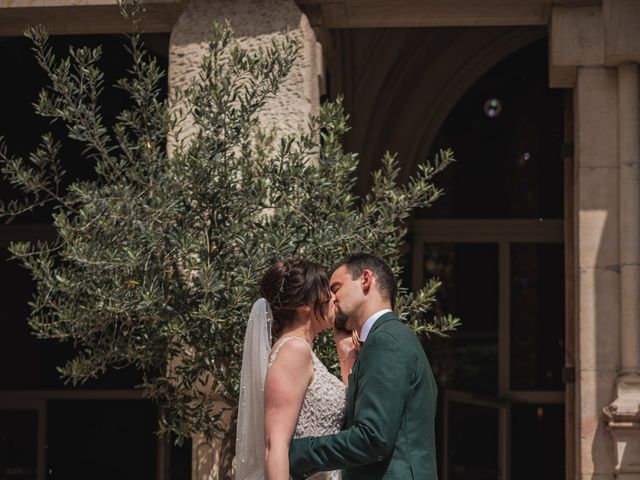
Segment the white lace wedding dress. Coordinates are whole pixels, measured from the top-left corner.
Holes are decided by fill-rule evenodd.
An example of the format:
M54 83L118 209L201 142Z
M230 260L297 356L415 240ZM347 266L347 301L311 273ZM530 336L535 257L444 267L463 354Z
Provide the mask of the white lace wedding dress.
M294 438L326 435L336 433L340 430L343 423L346 409L346 386L328 370L311 349L314 371L314 377L306 392L296 426L294 434ZM276 343L269 357L268 370L275 360L280 350L288 341L295 339L309 345L305 339L296 336L282 337ZM341 480L340 471L330 471L326 472L319 472L309 477L308 480Z

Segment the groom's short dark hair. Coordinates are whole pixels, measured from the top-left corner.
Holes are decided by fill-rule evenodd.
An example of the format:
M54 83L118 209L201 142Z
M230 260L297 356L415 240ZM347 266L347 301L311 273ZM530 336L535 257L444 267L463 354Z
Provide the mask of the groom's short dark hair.
M335 266L334 271L341 266L345 266L353 279L359 278L365 269L371 270L377 281L379 291L390 303L393 310L395 308L397 289L397 282L394 274L387 262L381 258L371 254L363 253L357 253L347 257Z

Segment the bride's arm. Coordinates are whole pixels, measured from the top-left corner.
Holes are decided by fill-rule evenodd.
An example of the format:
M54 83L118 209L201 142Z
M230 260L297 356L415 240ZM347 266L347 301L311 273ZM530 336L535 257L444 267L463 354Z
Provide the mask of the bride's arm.
M266 377L264 396L265 402L265 470L266 480L289 480L289 464L288 457L289 445L294 433L303 400L314 373L310 347L301 341L289 341L280 350Z

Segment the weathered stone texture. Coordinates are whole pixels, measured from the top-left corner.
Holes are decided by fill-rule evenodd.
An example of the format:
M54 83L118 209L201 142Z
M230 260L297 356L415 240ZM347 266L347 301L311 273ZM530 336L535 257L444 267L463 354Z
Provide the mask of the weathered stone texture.
M580 340L580 371L592 371L615 372L619 361L619 330L618 321L620 314L620 298L619 293L620 273L612 269L580 267L579 276L579 304L580 330L578 336ZM581 382L590 380L581 377ZM606 404L601 404L599 410ZM609 385L612 390L614 385Z
M316 42L314 34L307 19L292 0L221 0L217 1L191 0L172 31L169 56L169 86L171 92L178 86L186 86L197 74L200 61L206 49L206 39L210 36L212 22L228 20L240 45L244 48L252 51L269 46L273 40L282 40L286 31L301 42L300 52L292 71L276 97L269 100L260 118L263 125L270 128L275 127L284 134L292 133L305 126L309 115L317 112L319 107L319 97ZM190 125L184 125L185 133L190 131Z
M618 121L617 96L617 73L615 69L602 67L580 68L575 91L576 151L579 158L578 167L618 167L617 125ZM590 201L589 196L585 196L581 201ZM611 196L616 196L616 192L611 192Z
M615 371L604 371L582 370L581 375L581 381L579 402L580 414L578 429L579 435L579 442L582 453L580 460L582 477L584 479L590 478L613 479L614 450L610 435L603 420L602 406L612 401L615 396L615 380L617 375Z
M620 309L619 194L617 73L615 69L600 67L578 67L575 92L576 156L576 205L578 209L576 229L578 270L577 297L578 328L576 332L579 354L577 378L578 402L576 415L578 440L580 477L584 479L613 479L614 450L601 410L615 398L615 382L619 363Z

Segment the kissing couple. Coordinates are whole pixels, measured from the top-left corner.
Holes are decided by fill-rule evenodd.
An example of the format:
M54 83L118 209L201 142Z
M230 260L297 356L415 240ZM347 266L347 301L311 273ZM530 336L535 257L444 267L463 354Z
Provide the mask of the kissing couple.
M272 265L261 279L261 297L253 306L246 330L241 377L236 452L236 480L295 480L307 478L315 480L437 480L434 424L437 388L428 360L415 334L403 324L394 312L397 281L386 261L370 254L355 254L336 265L330 279L320 266L302 259L288 259ZM321 330L333 328L342 381L330 373L313 351L313 339Z

